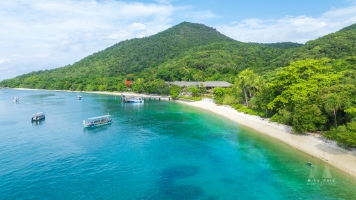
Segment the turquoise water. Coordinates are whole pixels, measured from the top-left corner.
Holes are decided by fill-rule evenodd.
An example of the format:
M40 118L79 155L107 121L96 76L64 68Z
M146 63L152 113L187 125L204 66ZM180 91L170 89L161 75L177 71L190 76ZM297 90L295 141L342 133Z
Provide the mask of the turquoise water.
M82 100L76 100L78 93L0 89L0 199L356 199L356 181L338 170L319 160L296 150L282 143L243 127L226 119L208 112L174 102L151 100L142 105L136 104L122 104L119 97L104 95L81 93ZM110 114L115 122L111 125L90 129L83 129L82 119L106 114ZM46 112L46 119L38 124L30 122L31 115L40 111ZM14 96L21 98L18 104L11 101ZM308 160L313 163L314 167L307 166Z

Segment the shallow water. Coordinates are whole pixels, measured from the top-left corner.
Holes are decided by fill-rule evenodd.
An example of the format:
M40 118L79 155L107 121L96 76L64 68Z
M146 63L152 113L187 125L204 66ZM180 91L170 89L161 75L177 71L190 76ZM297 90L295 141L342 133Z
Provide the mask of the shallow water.
M39 91L0 89L0 199L356 199L356 187L355 180L326 163L292 148L285 144L238 125L231 121L211 113L174 102L153 100L148 100L143 104L122 104L118 96L81 93L82 100L76 100L78 93L46 91ZM82 119L106 114L110 114L114 121L111 125L90 129L83 129ZM46 112L46 119L39 123L30 123L31 115L40 111ZM21 98L18 104L12 101L14 96ZM307 166L307 162L313 163L314 167Z

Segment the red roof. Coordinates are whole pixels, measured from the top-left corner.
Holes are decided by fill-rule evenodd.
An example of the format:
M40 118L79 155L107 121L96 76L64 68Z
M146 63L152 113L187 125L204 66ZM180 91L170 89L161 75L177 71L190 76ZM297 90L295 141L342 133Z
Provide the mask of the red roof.
M131 87L130 86L133 82L134 81L126 80L126 83L125 83L127 87Z

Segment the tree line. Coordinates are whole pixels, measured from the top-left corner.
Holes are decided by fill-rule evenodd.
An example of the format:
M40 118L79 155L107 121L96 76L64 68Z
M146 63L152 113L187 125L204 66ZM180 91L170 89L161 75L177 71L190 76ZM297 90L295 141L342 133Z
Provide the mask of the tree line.
M342 71L338 71L334 70L331 59L326 58L320 59L306 59L293 62L288 66L279 70L271 77L261 76L249 69L244 70L237 76L233 85L231 88L214 88L214 100L220 104L228 104L240 111L265 117L270 117L272 121L292 126L294 132L302 134L308 132L320 132L327 138L335 140L345 147L356 147L356 70L351 69Z

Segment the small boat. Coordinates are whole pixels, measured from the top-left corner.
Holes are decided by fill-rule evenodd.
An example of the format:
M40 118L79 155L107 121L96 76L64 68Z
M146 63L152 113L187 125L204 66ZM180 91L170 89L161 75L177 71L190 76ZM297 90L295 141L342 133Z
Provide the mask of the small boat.
M83 126L86 127L96 127L100 126L107 125L111 124L113 121L110 117L110 115L102 115L104 116L100 116L89 118L85 120L83 120Z
M82 97L79 95L77 97L78 100L81 100Z
M122 96L122 99L124 103L144 103L144 101L143 97L128 97Z
M19 102L19 98L17 97L13 97L13 101L15 102Z
M39 112L34 114L33 113L31 120L31 122L35 121L39 121L45 119L45 115L44 112Z

